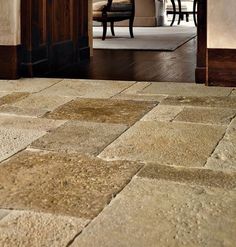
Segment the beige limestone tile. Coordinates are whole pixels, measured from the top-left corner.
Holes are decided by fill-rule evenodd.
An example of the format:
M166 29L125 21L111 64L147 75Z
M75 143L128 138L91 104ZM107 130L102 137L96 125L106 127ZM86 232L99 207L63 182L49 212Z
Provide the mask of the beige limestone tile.
M160 102L166 98L166 96L162 95L148 95L132 94L128 94L122 93L112 98L115 99L126 100L143 101L147 101Z
M10 210L0 209L0 221L5 217L11 212ZM1 188L0 187L0 189L1 189ZM1 242L0 241L0 243L1 243Z
M228 96L232 90L232 88L228 88L210 87L206 87L205 85L192 83L185 83L163 82L159 82L157 83L153 83L149 86L142 90L140 93L145 94L163 94L177 96L193 96L197 97L212 96Z
M10 115L14 116L31 117L40 117L47 113L49 111L44 109L26 108L21 108L16 106L8 105L3 105L5 106L0 106L0 115Z
M108 247L112 246L121 247L131 246L140 247L146 246L151 247L197 246L216 247L226 246L231 247L235 246L236 238L235 232L236 226L236 194L235 190L225 190L217 188L213 188L194 186L161 180L153 180L136 178L112 201L94 221L90 223L86 229L79 235L71 246L74 247Z
M185 183L193 185L207 186L220 188L227 189L234 189L236 186L236 173L228 174L230 173L225 173L221 171L215 171L208 169L196 168L192 168L174 167L162 165L151 163L145 165L138 174L139 177L162 180L167 180L175 182Z
M177 106L173 106L159 105L154 108L141 119L141 121L172 121L184 108L185 107Z
M73 121L67 123L37 140L30 146L38 149L43 149L57 151L88 154L93 155L97 155L108 145L112 142L128 128L124 125L100 123L86 122Z
M13 93L12 93L4 96L0 98L0 106L7 104L11 104L16 102L22 99L27 97L30 94L26 93L17 92Z
M236 109L236 98L232 97L184 97L180 96L178 97L168 97L161 102L162 105L166 105L185 106L206 107L226 108L229 108Z
M21 78L23 79L4 81L0 81L0 91L19 92L38 92L57 83L63 79L42 78Z
M218 108L213 108L193 107L185 107L175 119L174 121L189 122L197 123L210 124L228 125L234 117L236 113L236 109Z
M143 117L143 115L152 109L156 104L155 102L140 102L124 100L104 99L77 99L66 104L58 108L54 111L45 115L45 117L55 119L61 119L76 120L98 122L111 123L124 124L131 125Z
M0 114L0 127L3 128L8 129L10 128L15 129L30 130L43 131L45 132L53 129L56 128L65 123L65 121L61 120L55 120L40 118L21 117L15 116L16 117L10 116L1 116Z
M24 149L34 141L46 133L46 132L42 131L32 130L23 129L5 128L0 127L0 161L1 161L8 158L18 152ZM2 164L1 162L0 167Z
M67 246L72 239L88 224L88 220L78 218L56 215L39 213L27 211L14 211L3 219L0 223L0 245L6 247L11 247L15 246L24 247L36 247L41 246L54 247Z
M54 110L56 108L74 99L74 97L62 97L53 95L51 96L44 96L43 93L38 93L40 94L33 94L26 98L13 104L13 106L18 107L22 109L36 109L48 111Z
M203 125L187 123L161 122L140 121L138 122L128 130L102 152L98 157L108 160L133 160L147 162L155 162L164 165L194 167L202 167L205 163L219 141L223 136L225 132L225 127L209 125Z
M124 94L133 95L137 94L141 91L143 90L150 85L152 84L149 82L137 82L122 92Z
M5 96L9 94L9 92L0 92L0 97L1 97Z
M77 80L67 79L50 88L43 91L44 95L70 96L73 96L85 98L109 98L119 93L134 84L134 82L111 81L87 80Z
M110 201L130 180L135 175L142 165L138 163L124 161L108 162L87 156L59 153L55 153L24 151L15 156L0 165L0 185L3 189L0 190L0 208L22 209L27 210L34 210L47 213L51 213L63 215L67 215L89 219L95 217Z

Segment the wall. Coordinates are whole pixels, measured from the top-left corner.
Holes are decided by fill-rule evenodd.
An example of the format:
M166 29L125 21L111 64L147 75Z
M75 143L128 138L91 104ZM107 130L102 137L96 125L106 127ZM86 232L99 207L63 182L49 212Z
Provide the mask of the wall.
M236 49L236 0L208 0L208 48L213 48Z
M20 0L0 0L0 45L16 45L20 44Z

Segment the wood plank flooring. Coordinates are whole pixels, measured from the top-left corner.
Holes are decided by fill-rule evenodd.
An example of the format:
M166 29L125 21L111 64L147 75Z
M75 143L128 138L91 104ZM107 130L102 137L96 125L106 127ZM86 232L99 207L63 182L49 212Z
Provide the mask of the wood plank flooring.
M141 81L172 82L195 82L196 54L197 40L196 38L191 40L173 52L147 51L135 51L113 50L94 50L94 55L90 61L85 61L76 66L62 70L62 71L51 74L50 77L55 77L87 79L119 80Z

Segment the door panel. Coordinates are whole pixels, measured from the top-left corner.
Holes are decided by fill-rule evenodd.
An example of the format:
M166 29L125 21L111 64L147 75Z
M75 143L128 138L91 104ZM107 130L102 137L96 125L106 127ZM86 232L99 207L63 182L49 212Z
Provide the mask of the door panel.
M22 0L22 58L21 71L23 76L42 76L48 73L61 69L66 66L72 65L85 58L89 58L88 31L88 23L87 19L88 5L86 0Z

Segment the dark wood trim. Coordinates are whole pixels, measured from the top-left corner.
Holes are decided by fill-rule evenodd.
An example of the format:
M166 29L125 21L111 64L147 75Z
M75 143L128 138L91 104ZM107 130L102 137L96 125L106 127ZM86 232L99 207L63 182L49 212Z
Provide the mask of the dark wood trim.
M236 49L208 49L208 85L211 86L236 86Z
M0 45L0 78L3 79L18 79L20 76L19 72L20 52L20 45L16 46Z
M202 83L207 84L208 78L207 68L208 66L208 61L207 38L207 0L198 0L198 25L197 29L198 33L197 57L197 67L195 73L196 84L197 83Z

